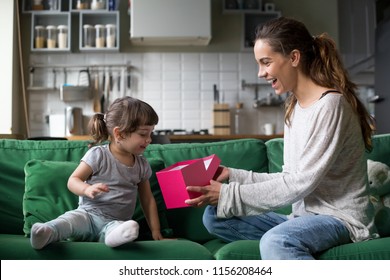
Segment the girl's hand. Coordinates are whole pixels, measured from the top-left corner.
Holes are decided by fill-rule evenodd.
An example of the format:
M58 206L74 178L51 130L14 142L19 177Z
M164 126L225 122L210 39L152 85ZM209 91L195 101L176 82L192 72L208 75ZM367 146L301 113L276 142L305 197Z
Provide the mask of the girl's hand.
M222 183L212 180L211 179L210 184L211 185L203 186L187 186L187 190L190 191L202 193L202 195L196 198L186 200L185 203L195 207L201 207L207 205L212 205L214 206L218 204L219 197L220 195L220 191Z
M159 230L155 230L157 231L152 231L152 236L154 240L163 240L164 238Z
M109 192L109 187L105 184L101 183L97 183L92 185L91 185L84 190L84 195L92 199L93 199L100 194Z

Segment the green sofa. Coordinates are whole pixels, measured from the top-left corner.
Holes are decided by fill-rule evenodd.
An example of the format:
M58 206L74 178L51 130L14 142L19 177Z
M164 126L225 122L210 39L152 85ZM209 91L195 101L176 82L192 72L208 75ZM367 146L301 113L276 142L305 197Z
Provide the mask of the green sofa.
M65 241L51 244L41 250L32 249L28 238L33 222L51 220L66 211L77 207L78 198L67 190L66 183L68 177L77 165L80 159L87 150L88 141L72 141L50 140L46 141L1 139L0 144L0 254L1 260L56 259L81 259L90 260L107 259L122 260L126 259L145 260L190 260L237 259L256 260L261 258L259 252L259 241L238 241L227 244L209 234L202 225L203 208L194 208L166 209L155 175L151 179L152 190L157 202L162 231L167 240L153 241L139 206L137 206L134 218L141 224L140 237L134 242L115 248L108 248L104 243ZM217 154L223 165L261 172L276 172L281 170L282 162L283 139L275 139L264 142L253 138L209 143L157 144L151 144L145 152L154 172L179 161L202 157L212 154ZM390 236L381 236L383 238L335 247L316 256L320 259L390 259ZM374 136L374 149L367 157L390 165L390 134ZM279 211L288 213L290 206ZM384 226L390 229L390 221Z

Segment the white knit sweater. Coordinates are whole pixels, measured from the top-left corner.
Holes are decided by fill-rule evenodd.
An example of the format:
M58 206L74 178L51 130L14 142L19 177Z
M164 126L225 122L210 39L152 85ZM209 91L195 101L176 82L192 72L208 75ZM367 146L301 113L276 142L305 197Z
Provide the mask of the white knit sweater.
M285 126L284 135L284 164L282 173L268 174L229 168L229 184L222 185L217 212L219 217L255 215L274 210L283 206L293 204L293 210L291 217L312 214L319 214L330 215L342 220L350 231L351 238L354 242L378 237L374 223L374 209L368 198L367 169L364 144L358 119L345 99L341 94L328 94L309 107L303 109L297 103L292 118L290 127Z

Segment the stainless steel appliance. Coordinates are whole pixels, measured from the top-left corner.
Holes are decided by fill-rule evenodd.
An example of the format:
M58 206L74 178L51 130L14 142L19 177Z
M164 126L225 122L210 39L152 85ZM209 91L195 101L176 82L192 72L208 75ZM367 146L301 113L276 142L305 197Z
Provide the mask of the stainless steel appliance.
M65 110L65 128L66 136L79 135L83 135L83 113L82 108L76 107L67 107Z

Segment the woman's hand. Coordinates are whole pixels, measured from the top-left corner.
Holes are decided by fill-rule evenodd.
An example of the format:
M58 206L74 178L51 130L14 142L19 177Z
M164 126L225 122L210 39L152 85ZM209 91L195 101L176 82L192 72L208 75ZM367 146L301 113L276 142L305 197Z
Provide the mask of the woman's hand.
M220 191L222 183L212 180L211 179L210 184L211 185L203 186L187 186L187 190L190 191L202 193L202 195L198 197L193 199L189 199L184 202L187 204L196 207L201 207L207 205L212 205L214 206L218 204L219 197L220 195Z
M213 180L220 182L224 182L224 181L228 180L229 176L229 170L228 168L223 166L219 166L213 178Z

